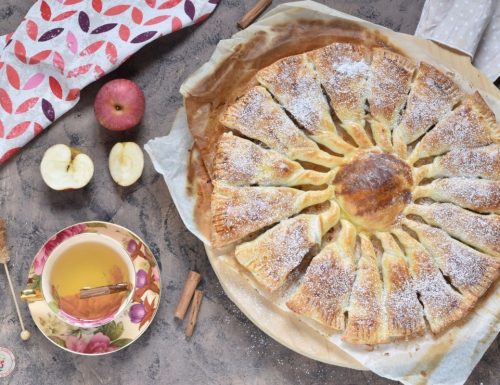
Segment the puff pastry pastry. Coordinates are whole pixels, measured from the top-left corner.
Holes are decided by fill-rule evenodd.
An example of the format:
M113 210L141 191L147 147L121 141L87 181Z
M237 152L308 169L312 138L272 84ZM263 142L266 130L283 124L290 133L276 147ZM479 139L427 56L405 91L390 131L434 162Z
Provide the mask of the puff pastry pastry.
M267 67L259 69L244 93L220 115L220 123L229 130L220 136L215 151L211 206L213 247L223 247L242 266L241 272L270 300L286 306L281 309L308 320L307 324L329 334L339 332L346 343L374 345L413 338L426 332L441 333L468 315L489 287L493 285L500 275L500 135L495 115L478 91L466 96L453 77L431 64L413 60L385 48L369 48L359 44L336 42L322 48L281 59Z
M368 100L371 116L371 127L374 138L377 145L386 151L392 151L392 146L391 133L398 123L398 119L407 99L411 81L415 67L414 63L409 59L396 53L380 48L374 48L371 66L371 72L370 79L371 87Z
M425 197L441 202L450 202L467 209L482 213L500 213L500 181L493 181L481 179L476 179L460 177L447 178L437 179L427 184L416 187L413 192L413 198L417 199Z
M372 147L372 142L365 129L365 106L368 94L368 79L370 67L370 61L369 51L365 46L347 43L334 43L323 48L310 52L308 55L313 62L321 83L329 97L330 105L341 122L343 127L360 147Z
M279 185L283 186L312 185L323 185L331 182L336 174L334 170L325 173L304 169L300 164L273 150L267 150L246 139L235 136L231 133L224 133L219 140L214 163L214 171L215 179L234 186L257 185Z
M494 214L486 215L477 214L449 203L436 203L427 205L420 205L412 204L407 206L405 213L419 215L428 223L440 227L451 235L485 252L495 256L500 257L500 217Z
M479 93L475 92L474 94L467 97L462 104L454 110L441 121L419 141L408 160L411 164L417 160L425 157L442 154L448 151L453 150L486 146L490 144L495 143L499 140L499 130L495 116Z
M308 267L304 278L298 290L286 304L295 313L305 315L334 330L343 330L345 326L345 313L347 309L350 294L355 275L354 251L356 243L356 229L348 221L342 220L340 232L336 240L326 245L319 254L314 257Z
M285 220L254 240L237 246L235 252L236 259L251 272L256 279L269 291L273 291L282 286L289 273L298 266L304 257L314 245L319 244L323 235L339 221L340 211L337 204L332 202L330 208L325 212L319 215L307 214L302 214L290 219Z
M353 147L339 136L329 111L328 103L323 94L320 83L311 63L305 54L284 58L258 72L256 78L279 102L294 118L298 123L310 136L314 140L326 146L336 153L343 154L352 151Z
M231 187L216 183L212 195L212 216L213 242L217 247L222 246L240 239L260 229L277 222L299 212L305 208L328 200L333 194L333 186L328 186L325 190L313 191L304 191L287 187Z
M442 156L436 157L431 164L422 166L415 169L414 174L415 182L419 182L426 178L459 176L468 177L478 177L493 180L500 180L500 146L496 144L483 147L469 149L465 148L452 150Z
M293 159L307 161L328 167L333 167L342 163L342 159L331 155L319 149L317 145L300 130L274 100L267 90L257 85L224 112L220 120L223 125L239 132L246 137L257 140L269 147Z

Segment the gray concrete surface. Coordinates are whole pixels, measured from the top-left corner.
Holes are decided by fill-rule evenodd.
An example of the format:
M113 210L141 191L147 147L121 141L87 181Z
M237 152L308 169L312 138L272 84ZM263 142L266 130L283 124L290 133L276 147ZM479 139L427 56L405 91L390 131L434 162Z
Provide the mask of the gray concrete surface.
M110 221L126 226L144 237L162 263L163 293L162 302L156 319L150 328L136 343L122 351L106 357L90 358L71 355L53 345L38 332L23 303L22 312L33 337L28 343L22 343L19 338L19 327L4 275L0 271L0 345L10 348L17 356L17 369L10 377L0 380L0 384L69 384L179 384L315 384L350 385L369 384L378 385L394 383L374 374L326 365L301 356L280 345L256 328L226 297L209 264L201 243L184 228L163 181L146 158L145 173L140 182L129 188L119 188L112 181L107 169L107 155L114 142L131 139L143 144L150 138L168 133L175 112L182 102L178 89L183 80L209 58L218 41L231 36L236 30L236 22L253 4L255 0L223 0L213 16L203 24L160 39L147 46L116 71L83 91L81 100L75 109L68 113L0 170L0 216L8 219L10 241L11 269L16 288L22 288L33 255L47 237L59 229L79 221L96 219ZM107 132L95 122L92 105L97 90L105 81L118 77L132 78L144 89L147 100L147 113L142 123L136 130L124 134ZM78 191L54 193L45 186L38 171L40 159L47 146L61 142L75 145L92 155L96 166L95 177L89 187ZM323 2L342 11L403 32L411 33L415 30L424 0L373 0L369 1L333 0ZM183 326L173 320L173 311L186 274L191 267L203 273L203 285L206 295L200 313L199 323L192 340L184 339ZM467 384L500 385L500 346L498 337L473 372ZM33 0L0 0L0 34L10 32L20 22Z

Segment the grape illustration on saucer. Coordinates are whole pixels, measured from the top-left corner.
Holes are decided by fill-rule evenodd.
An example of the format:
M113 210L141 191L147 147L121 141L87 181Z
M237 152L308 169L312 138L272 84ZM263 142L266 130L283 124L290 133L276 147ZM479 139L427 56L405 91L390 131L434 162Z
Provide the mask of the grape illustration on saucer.
M8 349L6 348L0 347L0 378L3 378L9 376L13 371L15 367L15 357L12 352Z

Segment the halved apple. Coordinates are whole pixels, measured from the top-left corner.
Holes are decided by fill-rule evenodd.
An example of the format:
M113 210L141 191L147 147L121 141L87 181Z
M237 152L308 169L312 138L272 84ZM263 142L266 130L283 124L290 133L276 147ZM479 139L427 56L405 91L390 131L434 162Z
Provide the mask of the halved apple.
M63 144L56 144L47 149L43 156L40 166L41 176L45 183L51 188L55 190L59 190L78 189L83 187L88 184L92 177L94 172L94 166L90 157L76 149Z
M137 181L142 174L144 165L144 157L141 149L135 142L118 142L112 147L109 157L109 170L114 181L118 184L125 187L131 185Z

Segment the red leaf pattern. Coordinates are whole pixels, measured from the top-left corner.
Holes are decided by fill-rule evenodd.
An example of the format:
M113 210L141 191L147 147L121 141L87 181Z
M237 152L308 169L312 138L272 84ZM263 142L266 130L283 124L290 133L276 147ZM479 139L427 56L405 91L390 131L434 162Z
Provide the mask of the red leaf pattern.
M116 64L117 60L117 51L116 47L112 42L108 42L106 45L106 50L105 50L107 58L112 65Z
M50 50L46 50L39 52L30 58L28 64L33 65L37 64L46 59L49 57L52 51Z
M144 25L147 26L154 25L162 22L166 20L171 16L169 15L164 15L162 16L158 16L151 19L145 22Z
M71 11L64 12L58 15L51 20L53 21L61 21L66 19L70 17L76 13L78 11L73 10Z
M122 24L119 29L119 35L122 40L126 42L129 39L130 35L130 30L126 25Z
M34 41L37 39L38 33L38 26L34 21L30 20L29 19L26 23L26 31L29 38Z
M51 76L49 76L49 85L52 92L58 99L62 99L63 95L62 89L60 84L57 79Z
M47 2L43 1L42 0L40 7L40 13L43 20L48 21L51 19L51 9Z
M18 90L20 87L20 79L17 71L11 65L7 64L6 66L6 70L7 78L12 87Z
M164 9L169 9L174 7L179 4L182 0L169 0L161 4L161 5L157 8L161 10Z
M81 56L85 56L90 55L94 53L101 48L105 41L104 40L100 40L91 44L83 50L81 51L79 55Z
M141 10L136 7L134 7L132 11L132 20L137 24L141 24L143 19L143 14Z
M55 52L53 58L53 64L56 69L62 74L64 74L64 69L65 65L63 56L58 52Z
M18 40L14 43L14 51L16 56L21 62L26 64L27 60L26 59L26 50L22 42Z
M26 112L35 106L39 99L39 97L32 97L23 102L21 105L19 105L15 112L15 114L25 113Z
M80 93L80 89L74 88L75 89L70 89L66 98L66 101L72 101L78 98L78 97Z
M182 22L178 17L174 17L172 20L172 31L174 32L182 28Z
M100 13L102 10L102 1L100 0L92 0L92 8L98 13Z
M35 122L34 125L34 135L36 136L40 134L43 130L43 126L38 123Z
M10 114L12 113L12 102L10 97L8 93L2 88L0 88L0 105L4 110L6 112Z
M119 5L110 8L104 12L104 15L109 16L113 16L118 15L124 12L130 8L130 5Z
M74 78L84 74L88 72L93 65L94 64L87 64L78 67L68 72L67 77L68 78Z
M91 82L107 73L126 60L143 45L157 38L204 19L216 8L217 0L144 0L122 1L86 0L37 0L36 5L29 11L12 41L13 32L3 36L0 40L6 55L0 50L0 96L0 165L21 150L22 146L75 104L80 95L80 90Z
M8 139L12 139L17 137L23 134L28 128L31 122L29 121L23 121L25 122L20 123L14 127L13 127L9 133L6 138Z

